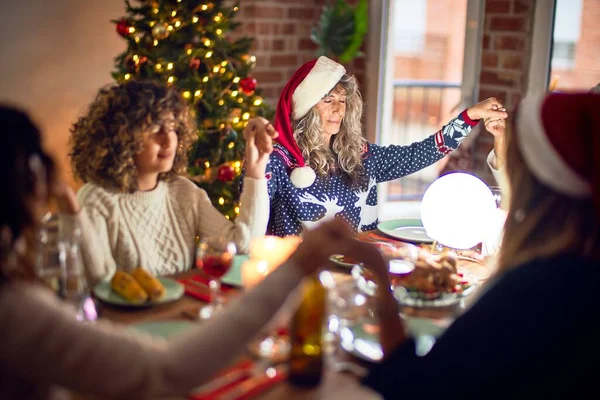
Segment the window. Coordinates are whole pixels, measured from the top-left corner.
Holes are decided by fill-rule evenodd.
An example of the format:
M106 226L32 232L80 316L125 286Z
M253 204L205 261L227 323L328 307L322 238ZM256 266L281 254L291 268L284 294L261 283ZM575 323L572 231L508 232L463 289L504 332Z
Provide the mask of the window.
M600 57L598 57L598 49L600 49L600 37L598 27L598 17L600 17L600 0L556 0L554 22L552 34L552 49L550 67L550 80L549 89L559 91L588 90L600 82Z
M394 13L393 25L392 29L393 35L391 39L396 54L409 55L422 53L425 47L425 37L427 29L427 0L395 0L393 5Z

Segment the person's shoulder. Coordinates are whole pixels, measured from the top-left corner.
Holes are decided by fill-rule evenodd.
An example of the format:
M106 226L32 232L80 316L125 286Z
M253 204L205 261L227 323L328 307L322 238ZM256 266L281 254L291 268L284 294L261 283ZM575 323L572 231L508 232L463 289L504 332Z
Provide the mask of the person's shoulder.
M113 208L117 201L118 193L112 192L94 183L86 183L78 190L77 195L78 200L82 206L89 210L90 209L98 209L100 210Z
M535 259L515 267L508 271L499 279L498 284L501 288L509 288L513 292L521 292L528 297L543 297L572 290L576 286L580 292L588 291L600 284L600 264L575 255L568 254Z
M190 179L186 177L182 176L176 176L165 182L171 197L178 199L185 197L190 198L188 197L196 198L199 196L207 196L206 191L198 186Z

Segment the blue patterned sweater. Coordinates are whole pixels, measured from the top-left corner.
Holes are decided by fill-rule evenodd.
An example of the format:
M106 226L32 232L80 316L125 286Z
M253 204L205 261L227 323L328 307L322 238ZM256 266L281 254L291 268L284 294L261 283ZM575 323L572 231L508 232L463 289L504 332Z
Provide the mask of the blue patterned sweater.
M270 199L270 216L267 234L280 236L299 235L304 227L311 228L320 221L333 217L343 219L358 232L377 228L377 188L376 183L394 180L418 171L436 162L455 149L466 138L477 121L471 121L465 110L436 133L422 141L403 146L398 145L382 146L369 143L364 150L363 161L364 169L369 181L368 186L360 191L344 182L340 176L332 175L324 179L318 176L311 187L300 189L296 188L290 180L289 173L294 163L294 157L283 147L276 144L267 166L266 174Z

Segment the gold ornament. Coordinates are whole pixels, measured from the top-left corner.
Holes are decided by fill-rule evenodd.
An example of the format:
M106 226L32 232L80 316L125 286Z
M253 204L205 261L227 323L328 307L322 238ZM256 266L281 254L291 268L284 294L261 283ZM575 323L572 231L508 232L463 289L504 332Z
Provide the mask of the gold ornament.
M152 29L152 34L155 39L161 40L167 38L169 34L166 23L156 23Z

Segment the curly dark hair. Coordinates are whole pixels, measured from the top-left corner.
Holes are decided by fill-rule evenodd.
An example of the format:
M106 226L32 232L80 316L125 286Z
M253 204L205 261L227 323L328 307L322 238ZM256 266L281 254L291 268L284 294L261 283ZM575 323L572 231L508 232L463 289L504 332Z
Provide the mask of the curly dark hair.
M90 182L111 190L122 192L133 192L137 190L137 168L134 161L134 155L142 151L145 140L152 127L163 123L161 115L167 112L172 112L175 120L178 145L173 167L170 171L159 175L159 180L168 180L185 172L188 161L187 153L190 145L196 138L196 125L187 101L173 88L148 81L128 81L117 85L110 85L101 89L85 114L72 126L70 142L71 150L69 154L75 177L85 182Z

